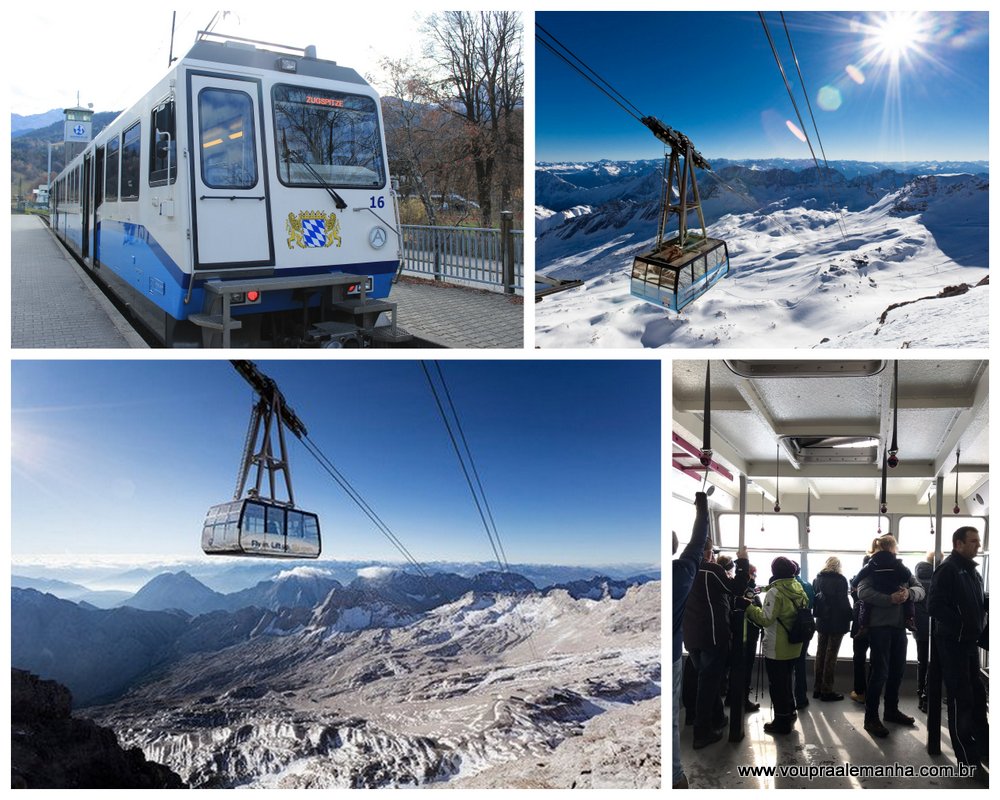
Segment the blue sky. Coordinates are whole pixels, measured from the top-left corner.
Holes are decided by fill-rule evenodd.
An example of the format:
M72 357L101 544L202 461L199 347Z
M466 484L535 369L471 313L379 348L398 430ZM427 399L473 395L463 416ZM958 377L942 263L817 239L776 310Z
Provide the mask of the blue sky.
M200 555L200 528L208 506L231 498L252 401L252 392L226 360L16 361L12 365L12 554L123 554L184 557ZM573 564L660 562L660 366L658 361L447 361L441 363L510 561ZM342 471L418 560L490 560L492 551L418 361L259 361L309 428L310 437ZM297 504L320 514L327 559L402 558L293 438L291 462Z
M988 160L988 16L986 12L784 12L828 160ZM793 135L786 123L799 125L756 11L730 12L538 12L535 19L640 110L687 134L706 158L810 158L807 145ZM663 148L647 129L536 42L536 160L542 161L657 158ZM766 19L811 138L820 157L779 13L767 12Z

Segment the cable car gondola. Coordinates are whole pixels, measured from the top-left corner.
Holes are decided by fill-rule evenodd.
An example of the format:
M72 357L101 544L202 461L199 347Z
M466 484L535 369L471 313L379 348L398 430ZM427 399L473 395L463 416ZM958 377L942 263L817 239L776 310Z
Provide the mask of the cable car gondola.
M631 294L677 312L705 292L729 273L729 255L725 240L708 237L695 174L695 167L711 172L711 166L694 147L690 139L682 133L670 128L654 117L644 117L642 121L661 141L671 147L665 158L663 187L656 244L653 249L634 258L631 274ZM696 212L702 229L700 235L687 232L687 215L690 210ZM678 216L678 235L665 241L664 236L671 213ZM678 202L674 203L675 182Z
M233 365L258 393L258 399L253 408L235 493L232 500L214 505L208 510L202 531L202 548L205 554L281 558L318 558L321 552L319 516L295 507L284 433L286 427L298 438L308 435L305 426L285 401L276 384L249 361L234 361ZM288 500L275 499L278 474L283 478L287 490ZM251 466L256 466L256 483L243 497ZM280 455L275 457L272 444L272 423L276 423ZM261 495L265 471L271 497Z
M317 558L322 550L318 515L283 504L251 497L212 506L207 513L202 534L202 548L205 553L215 555L242 555L295 558Z

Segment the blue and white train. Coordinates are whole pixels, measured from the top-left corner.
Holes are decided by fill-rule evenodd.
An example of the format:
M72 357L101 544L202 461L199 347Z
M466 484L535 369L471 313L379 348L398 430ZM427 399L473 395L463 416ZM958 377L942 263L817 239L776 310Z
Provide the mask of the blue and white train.
M400 258L398 207L391 187L379 98L374 89L354 70L317 58L313 46L301 50L201 33L194 45L141 100L117 117L59 174L50 197L52 229L95 275L116 293L165 346L353 346L391 340L395 334L395 306L385 301Z

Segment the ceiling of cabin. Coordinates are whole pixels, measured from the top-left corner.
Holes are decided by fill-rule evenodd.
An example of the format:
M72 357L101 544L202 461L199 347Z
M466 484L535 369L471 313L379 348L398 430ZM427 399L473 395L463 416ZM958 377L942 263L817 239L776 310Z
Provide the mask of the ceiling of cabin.
M712 408L711 412L712 444L716 461L733 474L733 480L712 474L712 481L731 494L741 473L770 495L775 491L776 458L781 494L854 495L877 497L880 489L882 448L892 440L893 361L879 373L865 378L839 375L743 378L732 371L723 360L711 361ZM888 494L924 502L936 476L943 475L949 507L954 493L956 455L960 449L959 494L969 494L988 477L988 364L980 360L907 360L899 360L898 468L889 471ZM697 448L702 447L706 361L673 361L673 432ZM781 436L873 436L881 438L875 464L795 463L791 447L779 448ZM695 459L674 458L684 464L697 464ZM675 442L675 457L684 450Z

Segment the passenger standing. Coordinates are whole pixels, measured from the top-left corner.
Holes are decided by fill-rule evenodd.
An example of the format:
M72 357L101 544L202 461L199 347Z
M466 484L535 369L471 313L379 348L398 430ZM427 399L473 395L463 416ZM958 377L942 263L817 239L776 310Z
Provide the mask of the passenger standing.
M687 600L700 564L702 554L707 546L711 547L708 537L709 533L707 495L699 491L695 497L696 515L691 539L679 558L672 561L672 598L673 620L672 636L673 700L673 775L672 784L674 789L688 788L688 782L682 766L679 739L679 711L683 670L682 665L682 649L683 619ZM673 534L673 553L678 549L677 535Z
M865 704L869 672L867 661L868 653L870 646L870 639L867 630L862 631L859 618L861 607L857 592L858 578L856 574L850 581L850 593L853 604L853 620L850 632L853 648L853 689L850 695L852 700L861 704ZM874 553L878 548L878 538L874 538L863 560L863 567L867 565Z
M875 737L882 738L890 735L882 720L912 726L916 720L899 710L899 691L906 663L906 617L905 606L908 599L918 602L924 598L924 589L911 573L908 583L891 594L878 591L875 577L869 574L858 583L858 595L861 601L871 606L869 633L871 644L872 671L866 694L865 730ZM877 540L880 551L896 554L896 541L892 535L884 535ZM885 695L884 712L881 720L879 714L883 691Z
M809 642L804 642L799 656L795 663L793 674L793 680L795 703L796 709L803 709L809 705L806 661ZM792 560L795 570L795 579L800 585L808 598L808 609L812 610L814 598L814 591L812 586L801 577L799 563Z
M924 600L915 605L916 623L916 629L915 638L917 647L918 667L918 708L922 713L927 713L927 703L926 680L928 666L930 626L929 622L928 603L933 584L933 568L934 552L928 552L925 559L917 564L914 570L914 575L924 588L926 595Z
M825 701L838 701L844 699L844 695L834 691L835 672L838 654L843 637L851 627L852 615L848 582L841 572L842 568L840 559L831 555L813 582L814 598L814 613L818 635L815 665L815 683L813 696Z
M766 592L762 607L748 605L745 615L764 629L764 644L765 664L769 681L769 690L775 718L764 726L765 732L774 735L791 733L795 713L792 685L792 673L795 661L799 656L803 645L788 642L788 629L793 625L797 610L806 606L808 599L802 587L794 578L795 570L794 563L784 557L777 557L772 563L772 582L763 590Z
M953 748L960 763L979 767L988 757L988 745L987 692L983 682L979 664L979 643L984 630L986 610L983 581L976 569L975 557L980 546L979 531L973 527L961 527L953 533L953 550L935 572L928 605L930 615L935 622L933 634L934 656L940 659L941 671L948 698L948 722ZM982 777L983 771L977 768L977 777Z
M746 588L747 574L744 548L737 555L738 566L735 578L729 578L724 569L715 562L715 555L710 544L704 550L704 557L694 581L683 616L683 636L690 658L698 673L695 705L694 748L699 749L721 740L727 720L722 701L722 680L730 655L730 614L734 598L741 597Z

